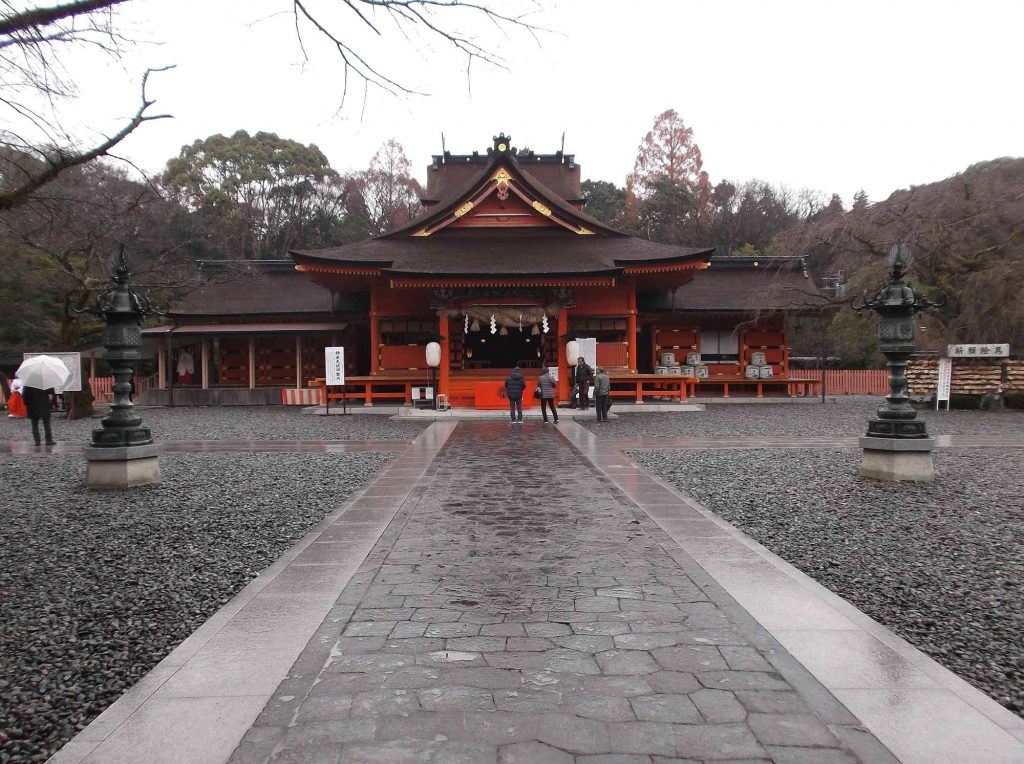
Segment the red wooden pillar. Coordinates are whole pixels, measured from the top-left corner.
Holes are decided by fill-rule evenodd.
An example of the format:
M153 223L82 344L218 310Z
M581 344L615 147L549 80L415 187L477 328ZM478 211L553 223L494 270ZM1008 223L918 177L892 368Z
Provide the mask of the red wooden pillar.
M628 365L631 371L635 373L638 371L637 352L637 297L635 283L630 288L629 297L627 323L627 343Z
M450 344L449 340L450 330L450 320L446 311L442 311L439 320L439 333L441 337L440 345L441 349L440 369L437 394L449 394L450 361Z
M557 397L559 401L567 401L569 398L569 367L565 354L566 342L565 338L568 333L568 308L563 306L559 308L557 333L559 368L559 378L557 390Z
M380 359L379 352L380 336L377 297L377 291L375 286L371 286L370 291L370 374L376 376L379 372L379 363Z

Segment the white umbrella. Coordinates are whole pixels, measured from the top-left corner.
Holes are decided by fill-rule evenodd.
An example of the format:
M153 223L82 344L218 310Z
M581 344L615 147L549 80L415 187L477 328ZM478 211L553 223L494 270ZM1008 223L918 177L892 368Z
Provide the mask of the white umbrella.
M72 371L58 358L46 355L37 355L29 358L22 363L16 373L25 386L45 390L53 387L59 393L71 381Z

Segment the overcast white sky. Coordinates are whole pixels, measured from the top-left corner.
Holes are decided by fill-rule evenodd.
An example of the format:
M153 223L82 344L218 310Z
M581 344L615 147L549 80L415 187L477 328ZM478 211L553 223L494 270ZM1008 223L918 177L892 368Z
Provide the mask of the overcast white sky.
M623 184L641 139L659 113L673 107L693 129L713 181L758 178L797 189L806 187L850 197L861 187L876 201L897 189L944 178L980 160L1024 154L1024 100L1020 95L1020 37L1024 24L1024 3L1019 0L928 1L658 0L490 0L496 8L533 7L532 21L551 30L538 40L510 28L507 38L482 26L475 29L509 64L505 71L474 64L469 92L464 62L438 41L372 35L349 15L337 26L394 79L431 95L396 98L371 89L365 104L358 86L339 115L340 75L334 56L312 32L305 33L310 60L304 64L287 0L136 0L118 14L134 36L160 43L138 45L97 92L87 92L89 126L104 131L135 110L137 80L145 66L176 65L174 70L152 76L148 94L158 100L154 110L174 114L174 119L144 125L119 151L154 173L185 144L216 133L264 130L320 147L337 170L364 169L378 146L392 136L400 141L421 180L431 155L440 152L442 131L455 154L487 149L492 135L505 130L515 145L549 153L559 147L564 130L566 151L575 154L585 177ZM311 0L311 7L323 7L332 0Z

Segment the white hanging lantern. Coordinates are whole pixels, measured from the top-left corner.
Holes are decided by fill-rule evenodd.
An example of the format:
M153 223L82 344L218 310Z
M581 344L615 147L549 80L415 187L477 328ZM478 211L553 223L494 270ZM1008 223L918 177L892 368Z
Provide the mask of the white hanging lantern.
M435 368L439 367L441 359L441 347L439 343L435 342L429 342L426 347L426 360L428 367Z
M540 334L540 330L537 324L534 324L532 328L531 333L532 335L536 336Z
M478 320L474 319L469 329L473 332L480 332L480 325Z
M502 336L507 336L508 332L506 327L502 326L499 331L499 335Z
M494 314L492 314L490 320L490 333L493 335L497 333L497 329L496 318Z
M565 351L567 364L570 366L575 366L580 355L580 348L579 343L575 340L567 342Z

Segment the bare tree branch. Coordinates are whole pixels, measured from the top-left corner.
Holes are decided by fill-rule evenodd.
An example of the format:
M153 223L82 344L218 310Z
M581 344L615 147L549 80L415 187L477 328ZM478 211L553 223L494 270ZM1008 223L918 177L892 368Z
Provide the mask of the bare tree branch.
M45 26L112 7L129 0L77 0L70 2L46 8L31 8L23 12L6 14L0 20L0 35L15 35L27 32L33 32Z
M148 121L169 118L170 114L148 115L144 113L156 102L148 99L145 92L149 75L155 71L165 71L173 66L146 70L142 80L142 104L132 118L121 130L90 150L83 152L70 152L57 148L46 156L46 167L40 172L33 174L26 180L13 188L0 192L0 211L8 210L25 201L28 196L67 169L83 164L106 154L142 124Z

